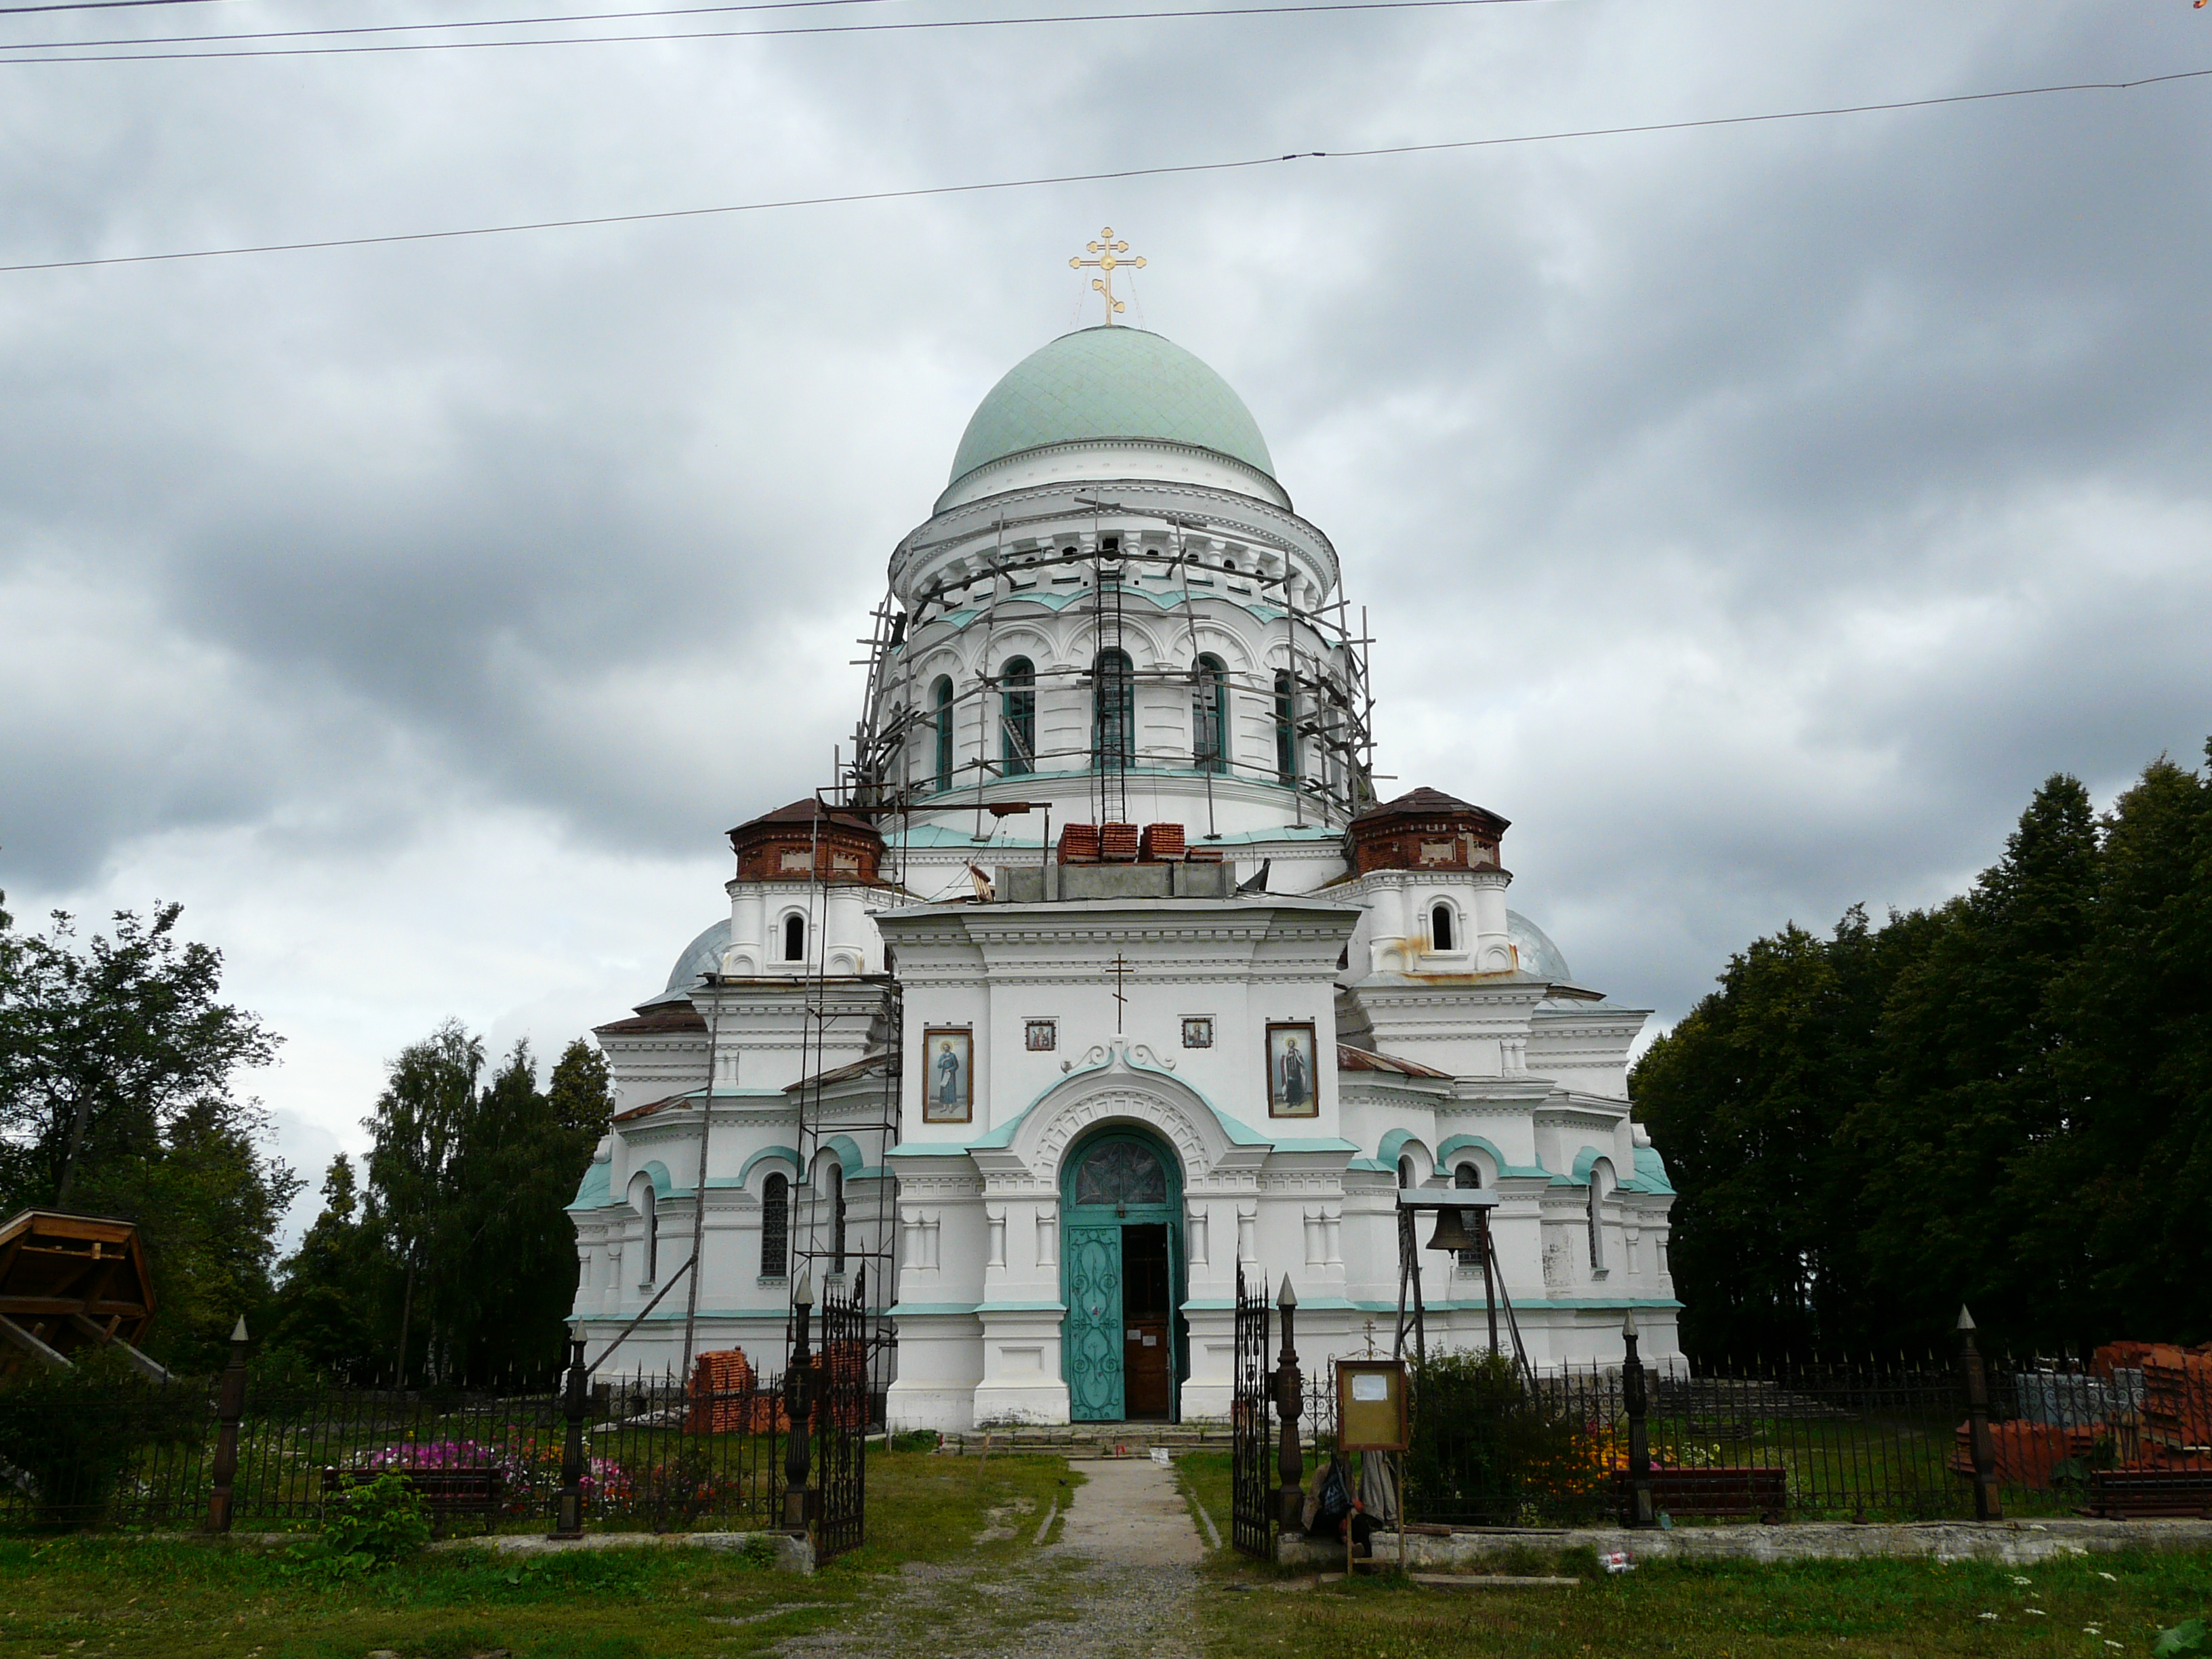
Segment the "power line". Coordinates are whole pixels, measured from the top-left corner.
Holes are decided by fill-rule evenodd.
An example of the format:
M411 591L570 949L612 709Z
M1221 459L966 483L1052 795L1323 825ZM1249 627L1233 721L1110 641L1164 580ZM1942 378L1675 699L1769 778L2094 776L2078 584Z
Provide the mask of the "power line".
M1342 150L1300 152L1243 159L796 198L422 232L0 265L0 274L366 246L915 198L1256 168L1307 160L1355 160L1811 119L2085 92L2125 92L2149 86L2212 77L2212 66L2124 81L2063 83L1837 106Z
M1456 8L1530 3L1534 0L1315 0L1300 3L864 23L829 24L760 29L708 30L504 40L386 42L366 45L240 48L222 51L90 53L66 56L0 58L0 64L27 64L210 60L330 55L362 55L592 44L610 44L1009 27L1073 23ZM31 49L20 44L9 50Z
M88 40L4 43L0 49L53 52L116 46L153 46L433 32L460 29L530 27L601 21L618 21L654 18L885 3L890 0L747 0L744 3L611 12L559 14L520 17L150 37L118 37ZM166 3L167 0L105 0L109 3Z
M72 0L71 3L50 3L0 7L0 15L85 10L172 4L205 3L210 0Z

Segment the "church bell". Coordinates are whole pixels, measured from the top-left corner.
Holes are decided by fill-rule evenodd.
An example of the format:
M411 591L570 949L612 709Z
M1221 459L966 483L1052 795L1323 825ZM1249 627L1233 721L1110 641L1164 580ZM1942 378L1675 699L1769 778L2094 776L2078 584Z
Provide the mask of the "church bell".
M1438 1209L1436 1228L1427 1244L1429 1249L1458 1251L1479 1249L1479 1239L1466 1224L1466 1212L1457 1208Z

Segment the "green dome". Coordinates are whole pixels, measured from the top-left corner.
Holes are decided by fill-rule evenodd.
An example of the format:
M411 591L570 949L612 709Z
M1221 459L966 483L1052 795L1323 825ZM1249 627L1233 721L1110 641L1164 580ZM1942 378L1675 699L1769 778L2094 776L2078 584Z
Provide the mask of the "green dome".
M1037 350L1011 369L983 399L969 422L951 470L951 483L992 461L1042 447L1074 441L1125 439L1162 441L1206 449L1245 463L1273 478L1272 461L1258 427L1241 399L1212 369L1158 334L1124 325L1101 325L1063 336Z

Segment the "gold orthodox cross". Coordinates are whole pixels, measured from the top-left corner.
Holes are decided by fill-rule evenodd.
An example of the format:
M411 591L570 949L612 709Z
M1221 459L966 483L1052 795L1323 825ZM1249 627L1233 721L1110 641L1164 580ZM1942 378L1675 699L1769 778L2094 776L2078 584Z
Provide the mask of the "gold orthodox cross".
M1102 228L1101 239L1087 243L1087 251L1097 257L1086 259L1076 255L1069 262L1072 269L1095 268L1102 274L1092 279L1091 287L1105 297L1107 325L1113 325L1115 315L1125 309L1124 302L1115 296L1111 286L1113 271L1124 265L1135 269L1144 268L1148 262L1142 255L1132 259L1118 257L1128 253L1129 245L1126 240L1115 240L1110 227Z
M1123 1012L1127 1000L1122 988L1130 966L1119 951L1111 965L1116 985L1115 997L1117 1004L1116 1017L1116 1033L1121 1035L1123 1029Z

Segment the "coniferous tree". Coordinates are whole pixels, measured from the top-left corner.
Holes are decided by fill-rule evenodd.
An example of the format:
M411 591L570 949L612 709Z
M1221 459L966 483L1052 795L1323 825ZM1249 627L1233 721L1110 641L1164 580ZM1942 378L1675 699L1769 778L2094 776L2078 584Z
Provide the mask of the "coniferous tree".
M2062 1036L2051 992L2087 949L2089 914L2100 853L2094 815L2085 788L2075 779L2058 775L2039 788L1998 860L1966 896L1941 908L1929 950L1893 983L1875 1036L1883 1071L1870 1096L1845 1126L1842 1151L1881 1179L1863 1182L1859 1241L1867 1262L1867 1293L1889 1308L1893 1326L1933 1340L1948 1328L1962 1300L1978 1308L1981 1320L2016 1336L2057 1337L2047 1319L2063 1262L2024 1261L2013 1245L2025 1222L2010 1187L2012 1167L2030 1145L2057 1133L2063 1119L2053 1067Z
M392 1269L378 1250L349 1158L342 1153L332 1158L321 1188L323 1208L293 1255L282 1263L283 1279L267 1321L267 1347L295 1354L310 1368L329 1376L361 1382L374 1379L383 1359L378 1333Z
M374 1317L385 1363L440 1382L490 1382L513 1374L543 1375L558 1364L577 1281L574 1233L566 1212L611 1110L606 1061L581 1040L569 1044L542 1091L528 1043L519 1042L478 1090L484 1059L482 1042L450 1020L428 1039L401 1051L369 1123L373 1142L361 1233L385 1264L383 1307Z
M2161 758L2100 818L2076 781L2055 775L2036 793L1998 860L1960 898L1871 927L1855 908L1825 941L1791 927L1734 957L1719 986L1636 1067L1631 1090L1680 1187L1670 1253L1689 1346L1711 1356L1796 1344L1886 1349L1943 1340L1962 1300L2000 1340L2024 1347L2078 1349L2124 1334L2193 1342L2212 1334L2212 1239L2189 1197L2212 1178L2212 782Z

